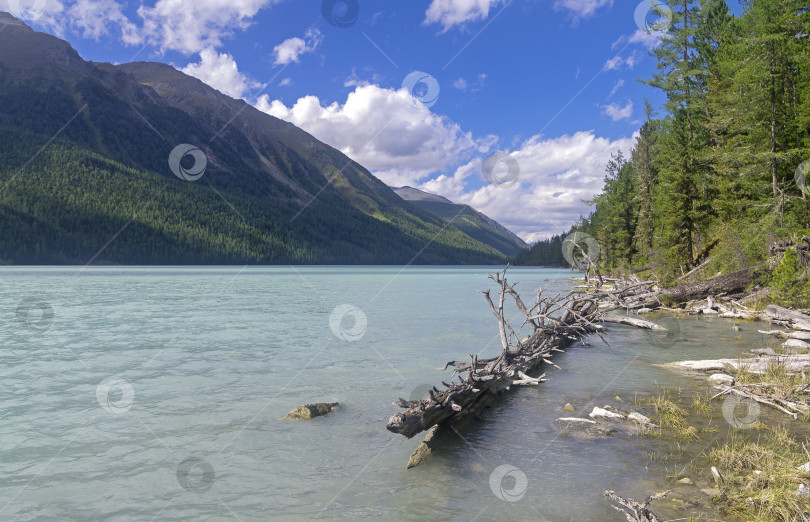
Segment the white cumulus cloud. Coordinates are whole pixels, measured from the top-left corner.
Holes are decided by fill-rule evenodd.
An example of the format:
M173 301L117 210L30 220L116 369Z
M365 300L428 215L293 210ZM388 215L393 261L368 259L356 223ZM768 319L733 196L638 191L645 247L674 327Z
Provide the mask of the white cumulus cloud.
M189 64L181 70L188 75L193 76L223 93L238 99L243 97L247 91L263 86L250 79L238 70L238 66L232 56L226 53L218 53L214 48L207 48L200 52L200 62Z
M283 41L282 43L274 47L275 64L286 65L292 62L298 63L300 56L307 53L314 52L322 41L322 34L316 29L310 29L305 33L305 38L293 37Z
M658 35L654 33L641 30L642 29L637 29L629 38L629 42L632 43L642 44L649 49L653 48L660 44L660 39Z
M633 110L633 105L632 100L627 99L625 105L623 106L618 103L613 103L602 106L602 113L610 117L614 121L618 121L624 119L628 119L632 116Z
M438 23L443 26L443 32L447 31L454 26L473 21L485 19L489 16L490 9L507 0L433 0L426 11L424 25Z
M631 70L639 63L640 59L637 53L635 51L624 57L617 55L607 60L604 65L604 70L616 70L624 67Z
M114 0L78 0L65 11L66 20L84 37L99 40L102 36L110 35L110 26L116 26L120 28L122 41L129 44L136 43L139 39L137 27L123 14L121 5Z
M477 151L488 146L487 141L475 141L469 132L463 132L459 126L446 118L435 114L418 102L404 89L396 90L383 88L376 85L359 85L349 94L344 104L333 103L325 106L316 96L306 96L299 99L290 107L278 100L271 100L266 94L259 98L256 107L267 113L295 124L324 142L338 149L373 172L382 180L390 185L414 185L429 175L457 164Z
M24 21L45 27L56 36L64 37L67 29L73 29L83 37L97 40L104 36L120 31L121 41L128 45L141 45L148 44L159 48L161 52L173 50L189 55L198 53L210 47L218 47L236 31L247 28L258 11L283 0L156 0L152 6L142 5L137 9L138 20L127 18L123 11L127 0L43 0L0 0L0 10L19 11Z
M278 2L281 0L197 0L191 1L169 0L158 0L153 7L141 5L137 11L142 20L141 39L143 43L151 43L163 50L174 50L187 54L194 54L210 47L219 47L224 39L232 35L235 29L245 29L259 10Z
M508 188L501 188L486 184L476 189L468 189L469 185L477 186L481 173L481 158L477 158L457 168L452 175L442 175L421 184L418 188L443 195L456 202L466 203L503 224L529 242L566 231L583 215L588 215L589 207L581 201L588 200L601 191L607 162L612 154L620 149L627 157L635 141L635 136L613 140L596 136L593 131L581 131L573 134L550 138L534 136L507 153L518 162L520 170L518 183Z
M596 11L605 6L612 6L614 0L556 0L554 7L558 10L566 10L576 19L586 18L596 13Z

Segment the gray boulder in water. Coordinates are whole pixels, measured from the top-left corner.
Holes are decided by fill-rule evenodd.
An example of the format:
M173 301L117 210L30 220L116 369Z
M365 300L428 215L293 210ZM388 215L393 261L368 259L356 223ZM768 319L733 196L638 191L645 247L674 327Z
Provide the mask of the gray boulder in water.
M287 414L284 418L287 419L302 419L307 420L316 417L325 415L331 412L333 408L338 406L338 401L333 403L323 403L307 404L294 409Z

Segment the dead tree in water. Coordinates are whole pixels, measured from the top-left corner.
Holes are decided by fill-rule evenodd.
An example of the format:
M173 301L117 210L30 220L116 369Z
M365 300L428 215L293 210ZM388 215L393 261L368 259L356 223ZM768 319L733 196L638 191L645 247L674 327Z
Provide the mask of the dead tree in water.
M401 398L394 404L407 410L403 413L396 413L388 419L387 430L401 434L409 438L436 425L448 425L477 412L490 403L501 393L519 385L539 385L545 374L533 378L528 373L545 363L552 364L550 357L573 341L580 340L585 334L599 329L600 316L596 300L587 294L572 292L564 296L548 298L542 296L542 290L538 290L535 304L529 309L506 278L507 267L502 273L490 274L490 278L501 286L496 305L488 291L481 292L497 320L502 350L497 357L483 360L471 355L470 362L449 361L443 367L455 366L454 374L468 373L465 377L459 376L459 382L445 383L446 389L440 390L435 387L429 391L429 398L421 400L406 400ZM507 293L512 297L517 308L525 317L524 324L532 325L533 333L522 341L504 315L504 304Z

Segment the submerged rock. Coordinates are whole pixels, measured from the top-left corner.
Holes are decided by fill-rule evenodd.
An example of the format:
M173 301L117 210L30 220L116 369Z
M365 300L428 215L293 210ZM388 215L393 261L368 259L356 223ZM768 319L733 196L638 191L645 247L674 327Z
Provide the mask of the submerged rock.
M570 403L566 403L561 409L564 411L569 412L574 412L575 410L575 409Z
M700 491L707 495L711 496L712 497L720 497L722 493L720 489L716 488L704 488L700 490Z
M287 419L302 419L307 420L316 417L325 415L331 412L333 408L339 406L338 401L333 403L323 403L307 404L294 409L287 414L284 418Z

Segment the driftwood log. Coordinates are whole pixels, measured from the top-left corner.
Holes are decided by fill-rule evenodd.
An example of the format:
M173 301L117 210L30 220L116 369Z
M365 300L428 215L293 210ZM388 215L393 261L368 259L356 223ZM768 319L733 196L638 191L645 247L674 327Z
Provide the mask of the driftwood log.
M774 305L770 305L766 307L766 314L772 321L783 323L794 329L808 331L810 331L810 316L785 308Z
M564 296L546 298L538 290L535 304L529 308L505 277L508 266L502 273L490 274L490 278L501 287L496 303L487 291L482 293L497 321L502 351L496 358L482 360L471 354L470 362L450 361L443 367L455 366L454 374L467 373L464 377L458 376L459 382L444 383L447 389L440 390L435 387L429 391L429 398L421 400L406 400L401 398L394 404L407 410L390 416L387 423L387 430L410 438L436 425L452 424L467 416L479 412L499 395L515 386L540 384L544 376L533 377L528 374L543 364L553 364L549 358L573 341L580 340L585 334L598 331L600 316L597 302L590 294L572 292ZM525 316L524 325L531 325L533 333L522 341L504 315L505 297L510 295L517 309Z
M800 413L807 413L809 407L790 395L792 391L784 394L769 393L762 388L777 388L777 385L766 383L757 383L748 385L737 384L732 386L721 384L714 387L721 391L710 399L714 399L727 394L732 394L770 406L788 415L796 421ZM795 393L801 393L802 389Z
M621 315L608 314L604 314L600 317L603 322L607 322L621 324L659 331L665 331L667 329L653 322Z
M735 293L744 290L752 281L754 277L753 271L749 268L703 281L691 283L664 289L657 289L644 293L630 293L626 288L620 295L619 306L628 309L646 308L660 306L663 299L678 303L706 298L713 295Z

